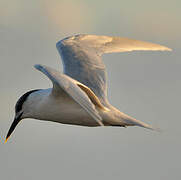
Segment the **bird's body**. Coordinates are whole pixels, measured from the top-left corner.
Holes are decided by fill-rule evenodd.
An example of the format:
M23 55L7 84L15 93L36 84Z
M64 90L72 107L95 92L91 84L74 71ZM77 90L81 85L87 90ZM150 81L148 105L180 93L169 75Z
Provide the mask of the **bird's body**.
M33 118L41 120L53 121L58 123L69 124L87 126L98 126L99 124L94 121L91 116L89 116L85 110L69 96L65 93L63 91L60 95L55 97L51 95L51 93L52 89L42 89L30 95L29 100L30 101L25 102L24 106L30 107L30 112L26 113L27 118Z
M153 129L152 127L121 112L110 104L107 98L107 89L106 72L105 67L100 56L104 53L121 52L139 50L170 50L169 48L156 44L124 38L104 36L86 35L76 35L63 39L57 43L57 48L63 60L64 74L61 73L49 67L41 65L35 65L35 68L45 74L52 82L54 88L36 90L30 91L24 94L18 101L15 108L16 112L15 119L12 124L5 140L7 140L21 119L30 118L36 119L56 122L60 123L93 127L98 126L141 126L149 129Z
M26 111L24 111L25 115L23 115L23 118L32 118L42 120L51 121L59 123L66 124L85 126L93 127L100 126L84 109L69 96L64 92L57 96L52 96L51 92L53 92L51 88L47 89L43 89L39 90L29 95L28 99L29 100L24 103L24 109L26 109ZM108 105L108 106L105 110L98 107L96 107L96 109L99 113L102 119L102 123L106 126L131 126L134 121L134 126L137 122L139 126L145 126L147 125L121 112L117 109L111 105Z

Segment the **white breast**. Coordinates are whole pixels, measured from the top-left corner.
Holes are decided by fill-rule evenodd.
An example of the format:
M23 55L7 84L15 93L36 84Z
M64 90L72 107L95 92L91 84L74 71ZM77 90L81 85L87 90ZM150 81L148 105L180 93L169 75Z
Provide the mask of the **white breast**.
M27 106L31 106L30 111L28 114L29 118L51 121L57 122L65 124L70 124L86 126L98 126L98 125L94 119L78 104L71 98L65 93L63 93L59 96L55 97L51 95L51 90L49 89L47 90L42 90L38 93L34 93L30 98L32 99Z

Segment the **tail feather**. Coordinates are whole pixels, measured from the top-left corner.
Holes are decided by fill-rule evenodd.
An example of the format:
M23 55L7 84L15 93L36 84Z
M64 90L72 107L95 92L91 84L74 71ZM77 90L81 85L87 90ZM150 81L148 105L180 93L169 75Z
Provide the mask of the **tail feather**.
M146 128L152 130L160 132L161 130L160 129L147 124L141 121L126 115L126 118L124 118L124 123L128 126L137 126Z
M137 125L138 126L146 128L154 131L161 132L161 129L156 127L154 127L145 123L140 121Z

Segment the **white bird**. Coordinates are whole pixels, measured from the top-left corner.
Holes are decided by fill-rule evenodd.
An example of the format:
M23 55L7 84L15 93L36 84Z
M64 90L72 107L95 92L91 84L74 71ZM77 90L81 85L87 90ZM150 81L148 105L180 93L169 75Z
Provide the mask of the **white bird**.
M29 118L56 122L60 123L93 127L98 126L118 126L122 127L131 126L139 126L150 129L154 129L151 126L121 112L110 104L107 99L107 81L105 67L104 63L102 62L101 55L105 53L122 52L142 50L150 50L155 51L159 50L164 51L172 51L169 48L156 44L126 38L105 36L87 35L76 35L64 39L58 42L56 46L62 58L64 74L61 73L49 67L41 65L35 65L35 68L45 74L51 81L54 88L35 90L33 90L26 93L17 101L15 108L15 118L8 132L5 142L6 142L17 125L22 119Z

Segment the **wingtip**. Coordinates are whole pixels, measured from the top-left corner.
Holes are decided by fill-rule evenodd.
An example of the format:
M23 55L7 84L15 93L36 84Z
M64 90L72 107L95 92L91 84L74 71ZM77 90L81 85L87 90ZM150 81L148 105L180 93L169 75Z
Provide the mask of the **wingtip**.
M40 64L35 64L34 67L35 69L40 70L44 67Z
M56 48L58 49L61 44L62 40L58 41L56 44Z
M158 50L163 51L172 51L172 49L166 46L158 44ZM155 46L155 48L156 48L156 47Z
M40 68L38 67L42 65L39 64L35 64L34 67L36 68Z
M172 51L172 49L165 46L159 45L154 47L152 47L154 48L150 50L154 51ZM147 50L149 49L144 49Z
M165 47L164 46L163 51L173 51L171 48Z

